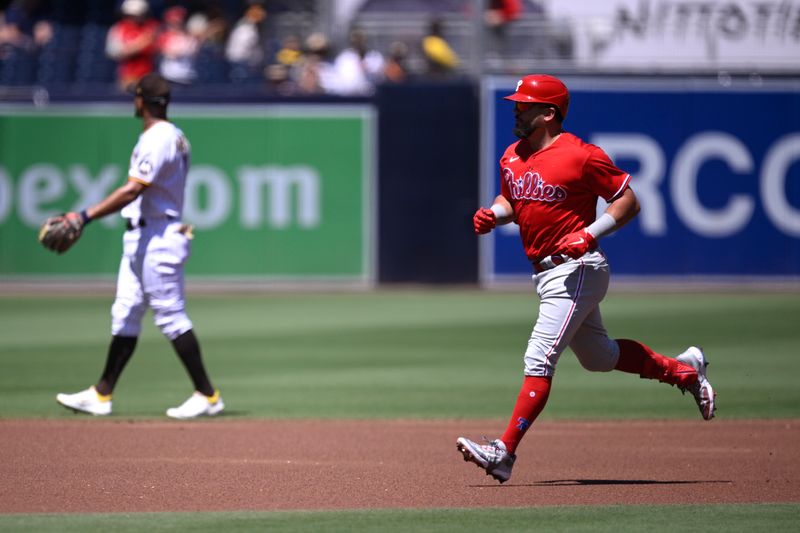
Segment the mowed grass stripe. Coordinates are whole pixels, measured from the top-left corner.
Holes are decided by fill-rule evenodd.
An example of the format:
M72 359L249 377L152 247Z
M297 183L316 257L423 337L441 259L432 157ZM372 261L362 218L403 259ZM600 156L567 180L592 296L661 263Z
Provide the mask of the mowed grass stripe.
M528 531L612 533L621 532L693 530L708 532L796 531L799 505L794 503L776 504L642 506L490 508L472 509L377 510L285 512L155 513L6 515L0 515L0 531L75 532L87 533L113 531L118 533L148 531L223 531L227 532L276 531L287 533L322 531L333 533L368 532L393 533L491 531Z
M189 296L189 308L213 381L222 389L230 416L260 418L507 418L522 378L522 358L538 305L532 292L515 293L472 290L415 290L319 294L306 293L235 296ZM796 355L800 339L793 317L800 316L800 300L793 294L610 294L602 306L605 323L612 336L638 339L671 356L693 343L704 347L711 363L709 374L719 394L719 416L727 418L795 418L800 416L800 391L794 379L800 372L800 359ZM98 378L103 365L109 337L111 295L106 296L0 297L0 417L63 417L72 415L54 405L54 394L84 389ZM674 388L617 372L600 374L584 371L569 350L562 356L544 419L613 419L696 418L694 403ZM165 408L181 402L190 393L190 384L179 362L148 316L135 354L115 393L115 417L162 417Z

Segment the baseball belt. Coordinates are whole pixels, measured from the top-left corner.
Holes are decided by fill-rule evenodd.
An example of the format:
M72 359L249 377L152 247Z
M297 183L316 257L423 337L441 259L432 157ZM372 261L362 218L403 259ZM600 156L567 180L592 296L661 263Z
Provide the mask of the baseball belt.
M144 228L147 224L145 218L134 219L130 219L126 218L125 221L126 230L130 231L137 228ZM159 221L164 221L171 222L177 220L177 217L167 215L162 217L155 217L155 219L151 218L151 222L158 225Z
M129 231L146 226L146 220L142 218L135 220L125 218L125 224L126 230Z
M532 261L533 269L538 273L548 270L565 263L571 259L569 256L561 254L554 254L537 261Z

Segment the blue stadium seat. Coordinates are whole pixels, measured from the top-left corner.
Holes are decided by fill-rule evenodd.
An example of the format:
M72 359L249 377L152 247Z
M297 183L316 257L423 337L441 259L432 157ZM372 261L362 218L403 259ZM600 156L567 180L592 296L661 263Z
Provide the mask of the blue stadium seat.
M83 28L77 56L76 75L76 82L113 82L115 78L116 63L105 55L105 43L109 27L88 22Z
M229 66L223 55L222 51L213 45L207 44L199 49L195 62L197 74L196 84L218 84L227 83L229 79Z
M108 27L115 21L117 14L117 10L109 8L109 0L85 0L86 8L85 19L87 23Z
M6 56L2 63L2 73L0 73L0 84L5 85L32 85L35 81L36 77L37 57L37 53L14 47L8 47Z
M53 28L54 32L52 40L41 50L39 57L36 78L40 84L69 83L73 81L75 68L75 59L81 34L81 27L77 26L54 24Z

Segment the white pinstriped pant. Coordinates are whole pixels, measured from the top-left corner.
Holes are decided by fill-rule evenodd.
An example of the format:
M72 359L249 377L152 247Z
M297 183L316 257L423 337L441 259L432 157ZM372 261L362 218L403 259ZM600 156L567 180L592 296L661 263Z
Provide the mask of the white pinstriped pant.
M540 302L539 313L525 352L525 376L552 376L561 353L569 346L576 355L581 365L588 370L605 372L613 370L619 358L619 348L616 342L609 338L602 321L599 305L605 296L609 285L609 267L604 254L598 249L579 258L534 275L533 279Z
M193 327L185 311L184 266L190 252L190 240L180 231L181 223L176 221L147 219L145 227L126 231L123 238L123 251L118 276L116 297L112 307L112 335L136 337L141 333L141 321L148 306L152 309L155 324L168 339L173 340Z

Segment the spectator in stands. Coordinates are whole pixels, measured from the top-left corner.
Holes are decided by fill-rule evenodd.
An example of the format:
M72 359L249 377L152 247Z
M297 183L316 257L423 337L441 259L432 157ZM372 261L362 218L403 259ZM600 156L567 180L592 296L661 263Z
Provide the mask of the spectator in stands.
M199 43L201 47L210 47L218 50L223 54L226 45L228 29L228 23L219 9L208 8L208 10L194 12L188 19L186 23L186 28L189 34Z
M496 33L503 33L508 24L519 18L522 8L522 0L490 0L484 15L485 23Z
M349 46L340 52L334 61L333 67L334 75L333 84L325 88L326 92L343 95L368 95L373 93L377 84L383 81L385 60L380 52L368 47L366 34L360 30L352 30L349 37Z
M267 81L270 91L283 95L291 95L299 92L299 80L300 71L305 63L305 59L300 40L297 35L291 34L282 39L281 46L275 54L273 62L264 68L264 77Z
M53 27L48 17L49 13L47 2L43 0L13 0L2 15L0 23L0 46L9 47L20 50L31 52L41 48L53 38Z
M207 14L203 12L196 12L189 16L186 22L186 30L198 43L202 44L208 39L209 21Z
M159 29L159 21L149 16L149 6L146 0L124 0L120 7L122 19L109 28L106 43L106 55L118 62L117 75L118 86L124 90L137 81L146 74L153 71L157 47L156 41Z
M225 52L225 56L231 65L231 81L241 82L254 81L260 78L265 56L264 43L264 26L267 16L267 11L259 0L250 0L243 15L234 27L228 39Z
M207 9L193 13L186 22L186 30L197 44L197 51L194 60L194 69L197 75L195 83L210 84L221 84L229 82L229 67L225 55L225 49L228 24L220 9L211 6Z
M290 76L290 67L280 63L274 63L267 66L264 72L264 76L268 83L269 90L283 96L289 96L297 94L298 90L297 84Z
M0 83L12 85L30 85L36 80L39 50L53 37L53 28L49 21L46 2L39 0L14 0L8 7L4 14L0 13L0 33Z
M409 51L408 46L405 42L398 41L391 43L387 59L384 70L385 80L390 83L401 83L406 81L409 75L407 65L407 59Z
M490 42L487 44L490 51L500 54L500 56L507 56L509 51L508 47L512 45L507 38L507 31L510 24L519 18L522 10L522 0L490 0L484 15L485 22L490 31Z
M439 76L453 72L460 65L460 59L458 55L450 46L443 36L442 27L442 22L438 19L433 19L430 24L428 32L423 38L421 43L423 55L425 59L427 67L427 73L430 75Z
M305 39L305 52L292 70L291 76L295 79L299 93L316 94L326 92L326 88L332 86L334 76L332 63L330 61L330 48L329 41L326 35L320 32L314 32Z
M194 64L199 44L198 40L186 30L185 24L187 10L180 6L175 6L166 10L163 15L164 27L158 39L158 48L160 56L159 71L164 78L172 82L184 84L190 84L196 77Z
M280 48L275 55L275 62L288 68L295 66L302 58L303 53L302 51L300 39L295 35L288 35L283 40Z

